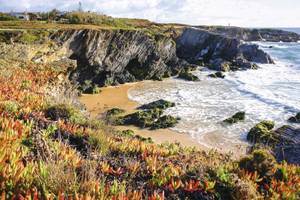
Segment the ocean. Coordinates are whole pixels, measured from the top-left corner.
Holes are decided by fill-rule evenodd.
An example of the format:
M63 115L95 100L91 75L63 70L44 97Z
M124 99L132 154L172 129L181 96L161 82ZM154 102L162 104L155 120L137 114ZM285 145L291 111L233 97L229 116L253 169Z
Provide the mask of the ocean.
M173 130L182 133L188 134L203 145L214 148L223 147L234 145L243 145L247 144L246 139L247 132L257 123L263 120L272 120L276 122L276 127L288 124L287 119L300 111L300 43L281 43L259 42L258 45L272 56L277 64L260 65L260 69L234 72L228 72L225 79L213 79L206 76L214 72L206 69L202 71L199 70L194 73L200 78L201 82L190 82L172 78L159 82L147 81L138 88L129 91L129 98L141 104L148 103L159 99L163 99L176 102L176 107L167 110L166 113L171 115L180 117L181 121ZM246 121L230 126L220 123L225 119L240 111L246 111ZM207 142L210 137L214 137L214 142ZM293 126L300 127L294 124L289 124Z

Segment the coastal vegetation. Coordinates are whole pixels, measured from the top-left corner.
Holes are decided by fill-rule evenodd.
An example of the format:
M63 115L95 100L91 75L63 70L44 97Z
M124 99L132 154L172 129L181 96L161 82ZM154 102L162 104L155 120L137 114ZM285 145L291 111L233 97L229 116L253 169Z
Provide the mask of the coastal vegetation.
M207 152L183 147L178 144L167 144L159 145L155 144L149 139L137 136L130 130L119 132L99 121L88 118L75 105L67 105L51 102L44 89L46 85L55 83L58 72L46 66L38 66L32 63L22 67L14 67L1 68L0 79L1 114L0 119L1 132L0 159L0 190L3 199L28 199L32 198L47 199L87 199L91 198L102 199L172 199L176 198L195 199L253 199L257 198L276 199L299 199L300 170L298 166L285 163L277 163L272 155L265 150L258 150L240 160L233 160L229 155L225 155L212 151ZM161 100L141 107L145 109L164 109L174 106L173 103ZM256 129L269 131L274 125L270 122L266 122L259 125ZM119 109L112 109L110 115L124 113ZM151 111L158 118L161 114L161 110Z
M47 35L54 29L64 30L55 34L83 36L75 32L69 32L63 29L91 29L85 34L101 34L90 30L106 27L123 28L142 27L149 22L143 20L123 21L119 19L96 17L92 14L74 13L68 17L73 24L77 22L78 26L66 23L32 22L0 22L0 28L23 29L18 31L0 31L1 50L0 59L0 191L1 199L78 199L82 200L95 199L107 200L126 199L140 200L187 199L280 199L295 200L300 198L300 169L298 165L276 160L272 151L260 148L239 159L235 159L228 155L213 150L203 151L190 147L184 147L177 143L156 144L151 139L137 135L131 130L118 131L110 124L117 125L131 124L143 128L157 129L171 127L177 124L180 119L173 116L164 115L165 110L175 106L174 102L160 100L141 106L136 112L129 114L119 108L110 108L106 114L106 119L91 118L78 101L78 93L102 93L95 80L84 78L81 85L70 78L75 69L64 58L67 54L57 47L64 43L55 44ZM274 123L269 121L263 121L250 130L248 138L253 143L277 143L278 135L273 131ZM117 30L113 36L139 37L146 44L142 50L153 48L145 57L159 57L162 50L146 35L135 32L124 32ZM189 70L183 70L181 77L190 80L197 80ZM230 121L240 120L245 116L241 112ZM139 67L141 59L134 57L132 62ZM166 42L168 47L174 45L174 40ZM172 72L160 67L162 74ZM117 79L125 82L130 75ZM111 32L100 32L107 37ZM55 56L59 58L60 63L55 61ZM92 77L101 72L96 70ZM124 41L127 46L130 41Z

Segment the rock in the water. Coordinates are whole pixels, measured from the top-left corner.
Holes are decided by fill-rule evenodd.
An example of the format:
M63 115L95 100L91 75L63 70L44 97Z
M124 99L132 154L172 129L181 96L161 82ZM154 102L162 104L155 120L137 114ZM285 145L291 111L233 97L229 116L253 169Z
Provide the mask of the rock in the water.
M192 73L187 70L184 70L180 72L178 76L178 78L183 79L189 81L200 81L200 79L196 76L192 74Z
M210 64L209 63L209 68L213 70L227 72L231 70L231 62L225 61L223 59L219 58L219 59L212 60Z
M275 124L273 121L262 121L253 127L249 132L247 136L247 140L254 143L271 144L272 144L277 141L277 138L275 136L273 131L271 130L274 128Z
M239 112L237 113L231 117L227 119L226 118L223 122L230 124L238 123L240 121L244 121L245 119L245 112Z
M172 107L176 106L175 105L175 103L171 102L161 99L160 100L152 102L153 103L146 104L139 107L139 109L156 109L156 108L165 110L166 109Z
M216 73L208 75L209 77L214 78L220 78L224 79L225 77L224 73L220 72L216 72Z
M290 118L289 119L288 121L292 123L300 123L300 112L298 113L297 114L297 115Z
M161 117L151 125L151 129L153 130L157 129L161 129L173 127L178 123L179 118L175 118L175 117L168 115L166 115Z
M114 120L114 124L119 125L133 125L141 128L145 128L156 129L173 127L178 123L179 119L169 115L164 115L163 117L163 111L167 109L167 108L174 107L176 103L174 103L167 101L161 99L161 100L156 101L142 106L138 109L144 109L141 111L135 112L135 113L124 116L119 117Z

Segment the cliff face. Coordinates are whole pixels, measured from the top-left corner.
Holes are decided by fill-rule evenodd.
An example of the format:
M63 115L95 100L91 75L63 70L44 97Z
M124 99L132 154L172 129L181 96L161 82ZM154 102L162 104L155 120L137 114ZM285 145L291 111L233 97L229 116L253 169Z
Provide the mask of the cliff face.
M209 63L209 65L212 69L224 71L242 69L246 69L258 67L252 63L254 62L259 63L273 63L273 61L269 55L263 51L259 49L257 45L244 43L240 40L202 30L192 28L188 28L183 32L181 36L177 38L177 53L178 57L186 60L190 62L196 64L200 62Z
M213 27L205 26L201 26L198 28L214 33L226 36L227 37L235 38L246 41L261 41L278 42L282 41L283 42L295 42L300 41L300 37L297 33L275 29L252 29L248 28L232 27L217 27L211 26Z
M4 47L0 50L1 55L23 58L35 62L44 63L55 62L68 63L73 66L73 61L76 61L76 69L72 67L71 79L83 85L86 81L91 84L101 86L151 79L159 80L166 76L175 75L182 69L194 64L204 64L212 69L222 71L258 68L254 62L261 63L271 63L273 62L269 55L259 49L257 45L243 43L241 40L198 29L191 28L187 28L171 36L165 36L169 34L151 34L146 31L110 29L112 30L61 30L52 32L38 31L31 32L25 31L20 31L16 34L11 34L5 39L5 43L0 43ZM33 38L36 40L27 40Z
M77 69L73 74L73 78L82 83L86 80L92 80L93 83L100 85L106 85L122 83L148 79L160 79L166 73L188 64L176 56L176 44L172 39L161 35L157 35L151 36L142 31L120 30L103 30L99 31L93 30L69 30L67 31L59 31L52 35L51 39L60 44L68 50L67 56L73 59L77 60L78 65Z

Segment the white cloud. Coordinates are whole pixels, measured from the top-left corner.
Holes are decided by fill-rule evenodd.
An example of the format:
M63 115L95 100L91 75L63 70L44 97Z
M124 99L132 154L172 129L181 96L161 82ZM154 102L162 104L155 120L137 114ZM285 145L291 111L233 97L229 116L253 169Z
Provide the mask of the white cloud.
M300 26L300 0L235 0L81 0L85 10L97 11L117 17L144 18L159 22L173 22L193 24L220 25L227 25L229 24L239 26L264 27L277 27ZM21 11L26 10L30 11L47 10L55 8L63 10L74 10L78 8L78 1L70 0L53 0L49 1L41 0L0 0L0 11L7 11L16 10Z

